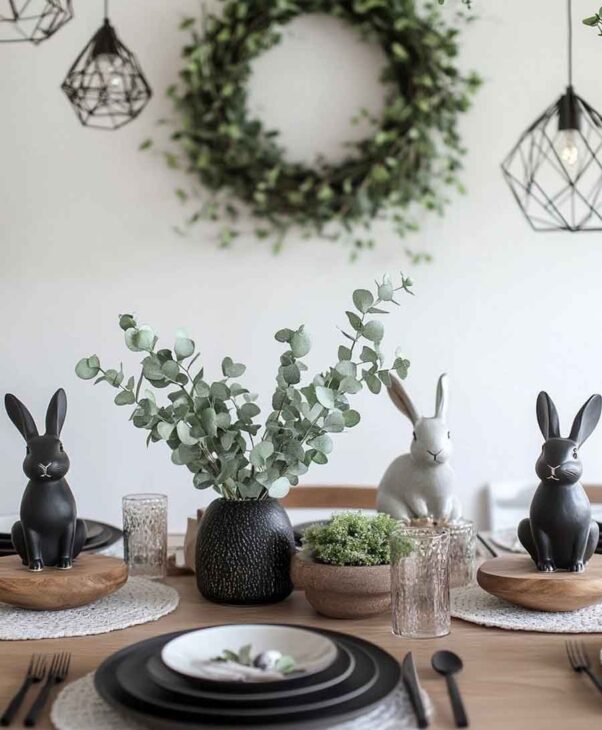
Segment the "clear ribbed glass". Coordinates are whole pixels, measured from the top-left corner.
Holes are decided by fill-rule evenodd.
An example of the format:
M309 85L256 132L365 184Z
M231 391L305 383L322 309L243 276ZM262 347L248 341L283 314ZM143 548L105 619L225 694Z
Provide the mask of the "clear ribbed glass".
M476 562L476 526L474 522L467 520L461 520L457 523L446 525L450 533L449 559L450 567L450 587L453 588L466 586L474 583Z
M164 578L166 574L167 562L167 495L151 494L127 494L123 499L123 514L124 548L125 557L130 576L142 576L154 579Z
M450 533L445 528L404 526L397 527L391 537L392 621L393 633L408 638L433 638L447 635L450 631L449 547Z

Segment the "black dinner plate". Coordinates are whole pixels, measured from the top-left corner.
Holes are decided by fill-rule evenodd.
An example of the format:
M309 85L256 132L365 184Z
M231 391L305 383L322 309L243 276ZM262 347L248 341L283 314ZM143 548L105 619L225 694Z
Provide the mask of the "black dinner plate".
M122 531L117 528L107 524L90 520L84 520L89 531L86 542L81 552L87 552L101 549L109 547L121 539L123 535ZM16 554L10 536L6 535L0 535L0 556L8 556Z
M377 679L364 691L344 701L327 705L318 703L314 708L300 698L293 700L297 708L292 708L290 701L275 714L269 715L259 710L259 714L242 714L243 710L235 714L232 704L224 700L224 712L218 715L217 708L210 708L204 703L184 704L179 697L174 703L169 693L164 693L141 671L128 674L128 686L133 685L137 696L121 685L119 667L131 656L137 656L139 663L128 665L132 668L137 666L144 667L144 663L152 654L156 654L169 640L187 632L179 632L154 638L123 649L107 659L98 669L95 676L95 686L101 697L121 711L125 710L148 722L174 727L178 724L184 727L201 726L205 724L234 728L244 725L264 726L288 724L294 727L296 723L306 725L317 722L323 727L328 727L328 720L340 722L368 712L393 692L400 683L400 666L394 658L378 647L360 639L336 632L322 631L324 635L347 647L365 668L367 656L378 671ZM335 699L339 689L336 685L330 691Z
M356 667L349 677L336 686L292 696L288 693L269 700L249 695L241 700L235 700L224 694L215 698L191 696L162 689L145 675L146 653L134 654L123 661L116 670L118 683L124 691L138 702L151 701L169 711L181 712L196 711L201 707L203 713L212 717L237 719L251 717L267 718L281 716L284 710L287 714L315 710L322 710L330 706L349 701L369 690L379 680L379 669L373 657L358 647L351 648L356 657Z
M164 689L174 693L199 699L205 698L216 699L226 696L230 700L269 700L274 698L289 697L328 688L338 684L348 678L355 671L356 659L347 647L339 646L336 659L330 666L320 672L306 676L302 675L288 680L285 688L281 682L239 683L234 687L232 682L202 680L182 675L172 670L164 664L158 651L150 656L146 663L146 671L153 682Z

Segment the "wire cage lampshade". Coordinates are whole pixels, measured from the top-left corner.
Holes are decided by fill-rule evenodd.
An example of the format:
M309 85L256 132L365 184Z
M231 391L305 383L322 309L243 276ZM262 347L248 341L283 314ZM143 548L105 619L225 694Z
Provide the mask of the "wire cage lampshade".
M568 0L569 34L569 83L566 91L527 128L502 164L503 173L519 206L533 229L539 231L563 230L572 232L602 230L602 125L602 116L574 91L572 84L572 51L571 0Z
M0 0L0 43L25 42L40 43L51 36L73 18L72 0Z
M152 92L135 56L119 39L109 20L106 16L103 24L80 54L69 70L63 83L62 88L81 122L85 126L112 130L120 128L137 117L151 98Z

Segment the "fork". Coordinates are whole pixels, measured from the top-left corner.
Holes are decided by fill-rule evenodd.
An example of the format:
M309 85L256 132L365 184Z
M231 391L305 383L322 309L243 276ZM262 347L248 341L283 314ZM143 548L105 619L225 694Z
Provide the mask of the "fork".
M579 641L566 641L566 648L569 660L573 670L580 673L585 672L597 688L602 692L602 680L592 671L589 658L583 642Z
M50 667L47 678L38 695L31 707L24 721L24 725L30 727L35 726L38 716L45 706L51 691L54 686L64 681L68 673L72 654L64 652L54 655Z
M45 657L33 654L31 658L26 674L21 686L7 707L0 719L0 726L9 726L17 713L31 686L43 680L45 675L46 663Z

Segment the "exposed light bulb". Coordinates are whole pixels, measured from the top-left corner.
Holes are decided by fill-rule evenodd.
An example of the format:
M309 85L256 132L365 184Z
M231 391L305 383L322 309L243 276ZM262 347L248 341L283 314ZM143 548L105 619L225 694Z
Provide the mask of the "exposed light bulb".
M118 56L110 54L100 54L97 58L96 62L99 69L105 78L108 85L112 90L117 91L123 90L124 86L123 76L119 72L124 63L122 61Z
M121 90L123 87L123 80L120 74L112 74L109 80L109 83L112 88L116 90Z
M573 167L579 162L579 150L577 143L576 133L574 129L560 130L559 149L560 157L563 163L569 167Z

